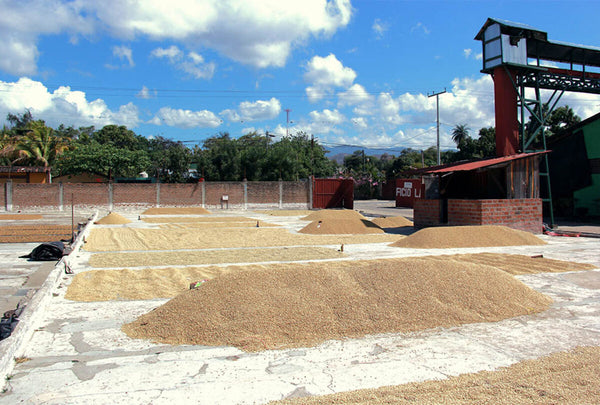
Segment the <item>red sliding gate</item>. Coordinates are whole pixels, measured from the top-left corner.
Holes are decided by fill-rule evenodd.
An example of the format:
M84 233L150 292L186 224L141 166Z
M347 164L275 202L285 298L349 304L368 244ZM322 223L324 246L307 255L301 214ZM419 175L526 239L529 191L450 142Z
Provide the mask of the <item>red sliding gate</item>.
M354 181L350 179L313 179L313 208L342 208L353 209L354 187Z

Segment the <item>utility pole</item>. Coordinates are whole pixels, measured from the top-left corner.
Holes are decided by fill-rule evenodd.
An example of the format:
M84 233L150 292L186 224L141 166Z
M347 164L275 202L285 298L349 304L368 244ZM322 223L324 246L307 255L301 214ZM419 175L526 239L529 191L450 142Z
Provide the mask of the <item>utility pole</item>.
M440 136L439 131L440 127L439 112L439 95L447 92L445 87L444 90L440 92L431 94L427 96L430 97L436 96L437 111L437 165L441 165L440 150Z
M285 109L286 113L286 136L289 137L289 114L291 110L292 109Z

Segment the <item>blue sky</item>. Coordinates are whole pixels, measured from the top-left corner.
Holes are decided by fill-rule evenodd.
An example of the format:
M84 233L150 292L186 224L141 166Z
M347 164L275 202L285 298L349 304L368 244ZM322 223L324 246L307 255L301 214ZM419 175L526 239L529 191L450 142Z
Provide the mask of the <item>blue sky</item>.
M0 0L0 119L3 124L7 113L21 113L26 109L50 125L85 126L123 125L146 137L159 135L192 145L221 132L228 132L235 138L251 131L269 132L279 137L302 130L329 146L348 145L395 150L401 147L425 148L436 145L436 105L431 93L447 89L440 97L441 147L454 147L449 134L456 124L467 124L475 136L480 128L494 125L492 78L481 73L481 43L473 39L488 17L524 23L548 33L549 39L600 47L599 1L543 1L313 0L291 1L280 0L116 1ZM600 96L568 93L561 100L584 119L600 111ZM285 110L290 109L288 124Z

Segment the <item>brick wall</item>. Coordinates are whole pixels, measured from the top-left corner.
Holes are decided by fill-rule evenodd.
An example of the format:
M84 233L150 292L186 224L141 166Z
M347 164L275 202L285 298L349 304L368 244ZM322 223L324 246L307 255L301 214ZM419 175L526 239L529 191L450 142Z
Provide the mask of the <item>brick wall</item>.
M139 184L115 183L113 186L113 204L115 207L122 206L133 206L138 205L142 206L151 205L156 205L157 201L157 195L156 184Z
M280 199L280 182L263 182L247 182L247 199L248 204L266 206L278 207Z
M72 201L76 207L111 207L115 208L130 206L152 207L157 205L164 206L200 206L204 203L207 208L220 208L223 195L229 196L228 208L279 208L281 199L281 208L309 208L309 182L299 181L296 182L212 182L181 184L137 184L117 183L110 185L106 183L64 183L42 184L7 184L0 194L0 201L5 209L15 210L38 207L42 208L63 209L70 206ZM7 200L7 189L11 198ZM223 208L227 208L227 204L223 203ZM112 196L110 191L112 186Z
M59 205L59 184L18 184L13 183L13 192L12 199L13 209L17 210L29 208L55 206Z
M2 207L6 207L6 199L7 187L8 187L6 183L5 183L3 184L2 185L2 189L0 197L0 203Z
M310 196L309 195L309 185L308 181L292 181L288 182L283 182L283 204L308 204Z
M467 225L476 225L482 223L482 200L448 200L448 225L454 226Z
M75 183L63 183L63 202L64 206L70 206L73 199L75 206L108 206L109 202L109 185L106 183L91 184Z
M177 206L181 205L200 206L202 205L202 183L186 184L174 184L160 183L160 206Z
M543 220L542 217L542 203L541 199L490 199L486 200L448 200L448 225L501 225L516 229L530 232L536 234L542 233Z
M205 182L205 206L208 208L214 208L227 207L227 202L222 201L223 196L228 196L228 204L229 208L243 208L245 202L244 199L244 182Z
M433 199L416 199L414 202L414 226L418 228L433 226L437 226L441 224L441 200Z

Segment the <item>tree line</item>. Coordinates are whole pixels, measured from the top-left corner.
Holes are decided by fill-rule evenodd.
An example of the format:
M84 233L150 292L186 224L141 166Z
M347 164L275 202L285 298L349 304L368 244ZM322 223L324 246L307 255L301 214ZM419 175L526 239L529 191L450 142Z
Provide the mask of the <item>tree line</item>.
M174 141L161 136L143 137L124 126L107 125L97 131L93 126L76 128L61 125L53 129L27 111L22 114L7 114L7 123L0 131L0 164L6 166L40 166L51 167L53 176L88 174L103 176L110 179L118 177L136 177L143 172L164 182L181 182L196 181L200 178L210 181L238 181L245 179L250 181L299 180L310 176L321 177L339 176L354 179L367 196L372 188L387 179L399 177L408 170L437 165L437 151L434 146L424 150L405 148L397 156L385 153L379 156L366 155L363 149L345 156L342 165L326 157L328 150L311 136L301 131L274 141L271 135L252 132L235 139L225 132L209 137L200 145L187 146L182 141ZM440 152L442 164L465 160L495 157L495 129L491 127L480 129L477 137L472 137L467 124L459 124L452 129L452 138L458 149ZM547 134L557 135L568 126L581 121L567 105L554 110L547 120ZM539 125L530 121L525 128L531 134L539 133Z

